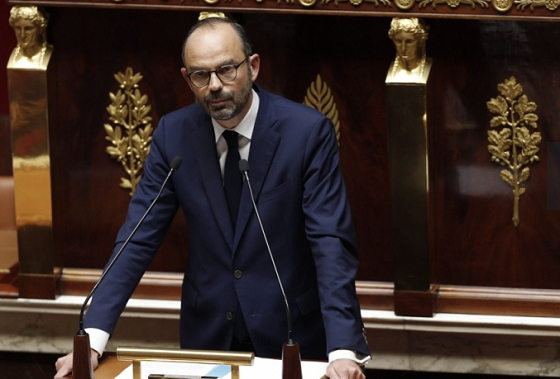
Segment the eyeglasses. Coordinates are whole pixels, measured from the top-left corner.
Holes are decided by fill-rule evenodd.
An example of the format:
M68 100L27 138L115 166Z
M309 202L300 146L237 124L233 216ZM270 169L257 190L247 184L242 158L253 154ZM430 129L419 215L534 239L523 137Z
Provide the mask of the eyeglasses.
M243 61L236 65L226 65L222 66L215 70L198 70L193 72L186 75L189 79L192 84L198 88L202 88L206 86L210 83L211 74L215 73L218 79L222 82L231 82L236 79L237 75L237 71L240 66L247 61L247 57Z

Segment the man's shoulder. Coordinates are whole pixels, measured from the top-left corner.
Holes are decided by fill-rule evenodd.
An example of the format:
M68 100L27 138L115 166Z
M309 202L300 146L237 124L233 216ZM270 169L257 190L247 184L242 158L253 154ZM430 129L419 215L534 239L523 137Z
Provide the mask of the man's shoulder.
M166 114L162 117L168 120L195 120L206 115L198 103L194 103L179 109L170 112Z
M163 115L157 123L157 127L154 133L162 134L167 134L171 133L177 139L185 138L186 135L201 129L201 127L206 125L210 122L209 117L201 108L198 104L192 104Z
M313 108L304 104L285 97L284 96L265 91L261 89L258 96L261 96L261 101L277 109L277 114L281 116L294 116L301 117L305 115L312 117L325 117L324 114Z

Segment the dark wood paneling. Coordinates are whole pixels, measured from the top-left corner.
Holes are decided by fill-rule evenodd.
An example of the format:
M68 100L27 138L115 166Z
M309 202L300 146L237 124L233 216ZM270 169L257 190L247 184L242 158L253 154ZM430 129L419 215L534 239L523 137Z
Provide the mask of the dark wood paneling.
M547 157L547 210L552 210L556 211L560 210L560 142L548 142L546 151Z
M19 292L18 294L20 298L39 299L55 299L60 293L58 279L55 275L47 274L25 273L19 272L17 285Z
M0 114L0 176L13 176L12 159L12 155L10 135L10 118L8 114ZM3 74L6 74L5 70Z
M438 290L438 286L433 286L430 290L422 291L412 291L394 290L394 311L395 315L399 316L432 317L437 312Z
M9 105L8 98L7 75L7 71L6 67L11 53L16 44L16 39L13 30L8 23L10 7L4 2L0 2L0 18L3 22L0 22L0 34L2 37L2 43L0 43L0 176L11 176L13 173L11 155L10 128Z
M558 212L546 211L546 142L560 140L560 130L556 114L560 104L560 97L553 95L560 86L560 75L554 60L560 53L560 46L555 42L560 36L560 30L548 24L482 21L474 22L442 21L432 22L429 45L436 64L433 70L436 95L433 101L431 131L433 142L430 157L433 165L435 230L432 261L433 283L480 286L560 289L560 233L560 218ZM513 191L500 177L500 172L504 167L492 162L488 150L487 132L492 114L487 110L486 101L499 95L497 86L511 76L515 77L529 99L537 104L538 130L542 135L540 162L530 166L531 176L523 185L527 189L520 201L520 225L516 228L512 224L513 204Z
M115 236L124 218L129 198L128 192L118 187L123 171L104 151L107 143L102 125L108 121L109 92L118 90L113 74L129 66L144 76L139 89L148 95L155 126L161 115L193 102L190 91L180 76L180 48L183 36L199 14L187 12L158 12L138 11L60 8L52 10L52 37L59 63L56 68L59 78L55 113L60 119L53 132L51 148L53 153L53 199L56 244L61 253L60 265L64 267L99 268L106 263ZM389 242L388 180L386 170L386 133L383 121L383 87L377 84L383 82L389 58L376 59L379 47L393 55L389 39L384 38L390 20L332 18L327 25L322 18L314 16L236 15L253 38L254 50L262 56L263 66L258 81L264 88L297 101L303 101L307 89L319 74L331 88L341 121L341 157L357 227L362 255L361 279L391 280ZM184 266L187 240L183 218L180 214L151 269L158 271L181 271ZM379 43L364 44L362 40L343 37L344 31L355 28L363 35L382 35Z
M551 62L558 33L552 24L510 22L430 20L432 27L427 52L434 58L433 76L434 88L430 127L435 220L432 272L433 283L466 285L558 288L559 259L553 252L559 249L560 241L553 231L559 224L557 214L545 211L545 154L533 168L526 195L521 198L521 225L515 229L511 222L512 197L510 188L498 178L501 167L490 162L486 138L490 116L485 102L497 95L497 85L513 74L523 84L529 98L537 103L543 142L558 139L553 110L558 108L557 99L548 95L549 88L557 88L558 77ZM186 30L195 20L197 13L183 12L57 8L53 10L52 35L59 61L59 96L56 113L61 117L52 146L55 175L54 207L57 238L65 267L101 267L106 261L115 235L124 217L129 195L117 186L122 173L120 166L106 155L103 125L107 120L108 92L118 89L112 74L130 66L145 76L139 89L148 95L153 108L154 124L165 113L192 102L192 97L179 75L179 47ZM386 35L390 19L246 14L237 16L253 38L255 51L262 55L263 66L258 82L267 89L300 102L318 73L331 88L339 113L341 125L341 156L359 239L362 261L359 280L392 281L390 247L384 78L395 51ZM184 262L185 240L182 226L173 229L152 269L162 271L180 271ZM501 43L507 37L511 43Z
M185 13L163 13L158 17L144 11L130 12L122 11L57 9L52 11L52 39L58 59L56 69L59 79L55 113L59 115L59 124L52 128L52 138L53 194L53 204L55 231L55 242L60 252L60 267L101 268L107 261L117 232L124 219L130 197L128 191L119 187L120 179L126 175L120 164L105 154L107 142L103 125L109 122L106 107L110 104L109 93L116 93L119 85L112 75L129 67L145 76L138 89L148 96L148 102L152 107L153 127L157 125L160 116L192 102L190 92L180 75L180 47L186 27L194 22L196 15ZM152 264L152 269L158 271L182 271L185 261L186 239L182 214L177 219L163 246L161 256Z
M163 272L154 272L153 271L145 274L132 298L168 300L180 300L182 281L183 277L181 273ZM60 282L61 292L67 295L83 296L88 294L98 280L102 272L100 269L63 269L60 278Z
M2 42L0 45L0 115L9 115L7 83L7 73L6 68L10 54L16 45L16 39L15 34L8 22L11 7L3 0L0 4L0 18L3 22L0 22L0 34L2 37ZM4 135L0 134L2 141ZM6 137L9 142L9 134ZM0 175L6 175L1 173L0 173Z
M35 4L51 6L60 6L134 9L208 11L206 10L229 12L272 12L280 14L304 14L329 15L403 17L481 19L516 20L535 20L558 21L559 17L556 13L558 6L555 2L545 3L537 1L521 1L496 2L485 0L436 1L430 0L409 2L405 1L383 0L297 0L275 1L250 0L234 2L227 0L206 0L202 2L186 2L182 0L29 0L7 0L12 4Z
M556 58L560 55L559 30L554 23L433 19L427 20L431 26L427 52L434 60L430 79L433 86L429 103L430 172L433 227L431 237L431 283L441 285L541 289L560 289L560 219L558 212L546 211L546 142L560 141L560 131L556 116L560 98L554 95L560 84ZM108 258L116 234L124 218L129 198L128 192L118 187L123 172L119 164L107 156L104 125L108 120L109 93L119 88L112 75L129 67L145 76L139 90L148 95L155 126L162 115L194 101L179 73L181 39L199 15L195 12L151 11L146 10L52 7L50 34L57 60L52 68L57 78L55 98L50 103L57 119L51 130L55 245L59 267L102 269ZM390 229L390 207L387 152L385 77L395 51L387 35L390 17L354 17L259 13L234 15L245 25L263 62L258 82L263 88L300 102L318 73L330 88L339 113L341 128L341 158L359 241L361 264L358 280L391 283L393 278ZM520 203L521 224L516 229L511 222L513 199L511 189L499 178L501 167L492 162L487 149L490 114L485 102L498 95L497 85L514 74L530 100L538 104L539 130L543 136L539 163L531 166L531 175ZM186 261L187 231L180 214L150 270L180 273ZM374 291L371 297L361 296L361 301L387 309L390 299L386 291ZM447 310L462 308L447 299Z
M507 288L499 287L452 286L447 285L433 286L430 291L395 291L392 282L357 281L356 288L361 308L365 310L382 310L395 311L396 315L429 317L436 313L453 313L547 317L557 317L560 293L556 290ZM144 276L133 296L134 298L145 299L180 300L182 277L180 273L149 272ZM61 292L67 295L86 295L92 289L102 270L80 269L64 269L60 277ZM0 295L17 296L17 291L2 292L5 289L14 288L0 283Z
M501 315L511 315L537 317L558 317L559 314L558 305L560 301L560 295L558 290L529 289L517 289L493 287L455 286L440 286L438 295L437 306L437 312L442 313L455 313Z

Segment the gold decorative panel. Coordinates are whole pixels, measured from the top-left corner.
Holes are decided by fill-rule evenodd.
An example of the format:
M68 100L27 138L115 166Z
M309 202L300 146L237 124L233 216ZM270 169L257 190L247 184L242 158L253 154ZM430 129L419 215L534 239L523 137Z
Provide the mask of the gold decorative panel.
M106 152L113 158L120 161L129 178L121 178L121 188L130 189L130 195L134 194L136 185L140 179L144 163L149 151L152 138L153 128L151 123L152 119L149 115L152 107L147 104L147 95L143 95L138 88L138 84L144 77L139 73L135 74L129 66L124 73L120 72L114 75L116 80L120 83L120 87L116 94L110 93L111 104L106 108L110 115L109 119L113 124L105 124L104 127L107 134L106 138L111 144L106 148Z
M307 93L304 99L304 104L318 110L331 119L335 127L337 141L340 141L340 124L338 116L338 111L334 99L328 86L321 78L320 74L318 74L315 82L310 85L307 90Z
M491 113L496 114L489 123L492 128L502 127L501 131L493 130L488 131L489 150L492 161L508 168L501 171L501 178L513 188L514 198L513 223L516 228L519 223L519 199L526 189L520 185L530 177L530 169L526 165L539 161L538 153L541 140L540 132L530 133L528 127L537 128L538 117L535 113L537 106L534 102L529 101L521 85L517 83L515 77L511 77L503 83L498 85L498 89L501 95L487 102L487 106Z

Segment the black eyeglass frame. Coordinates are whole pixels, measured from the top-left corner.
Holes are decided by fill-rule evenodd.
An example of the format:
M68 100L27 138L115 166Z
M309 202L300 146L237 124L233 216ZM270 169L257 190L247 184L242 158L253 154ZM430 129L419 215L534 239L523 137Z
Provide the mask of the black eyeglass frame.
M244 60L237 64L226 65L222 66L215 70L197 70L187 74L186 75L192 85L198 88L203 88L209 85L211 78L213 72L221 82L226 83L234 81L237 77L238 72L238 68L246 62L250 57L246 57ZM204 72L208 74L208 79L207 83L201 86L195 84L191 78L192 74L199 73ZM233 67L235 70L235 75L232 79L228 80L223 80L217 72L227 67Z

